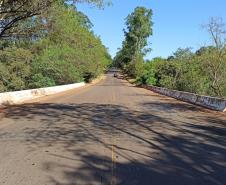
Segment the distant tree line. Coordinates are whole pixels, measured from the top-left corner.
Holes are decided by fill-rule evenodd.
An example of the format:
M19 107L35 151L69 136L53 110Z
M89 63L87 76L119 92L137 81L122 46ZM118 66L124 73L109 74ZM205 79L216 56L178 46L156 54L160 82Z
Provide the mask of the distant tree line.
M180 48L171 56L167 58L158 57L151 60L144 61L144 55L151 49L144 49L147 45L147 39L152 33L151 10L148 10L143 7L138 7L132 14L127 17L126 25L128 32L125 31L125 39L123 43L122 49L119 50L113 61L113 64L121 69L135 79L137 84L145 84L163 87L205 95L222 97L226 97L226 33L225 26L221 18L211 18L208 24L203 26L209 33L213 44L210 46L206 46L202 47L193 53L191 48L186 48L184 49ZM139 42L141 40L144 42Z
M84 0L68 1L58 0L54 1L48 0L6 0L1 2L0 15L0 92L43 87L73 83L84 81L89 81L104 72L111 62L111 58L106 47L102 43L100 38L93 33L92 28L92 24L89 19L84 13L80 12L76 9L75 2L83 2L94 3L98 6L103 6L103 0Z

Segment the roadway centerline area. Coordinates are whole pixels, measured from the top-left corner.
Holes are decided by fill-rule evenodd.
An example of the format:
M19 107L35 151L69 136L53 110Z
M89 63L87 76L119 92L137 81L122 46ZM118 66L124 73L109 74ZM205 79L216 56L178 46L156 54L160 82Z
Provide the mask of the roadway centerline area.
M207 110L203 108L175 100L132 85L125 80L114 77L112 73L108 73L103 81L83 89L77 90L43 99L38 102L4 108L1 112L0 129L0 184L9 185L38 185L42 184L53 185L171 185L224 185L226 181L226 116L222 113Z

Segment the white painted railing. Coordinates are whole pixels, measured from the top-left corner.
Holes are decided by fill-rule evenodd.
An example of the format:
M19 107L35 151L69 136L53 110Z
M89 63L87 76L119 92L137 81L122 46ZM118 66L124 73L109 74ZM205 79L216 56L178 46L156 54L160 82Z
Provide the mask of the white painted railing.
M26 101L32 100L36 98L37 98L54 94L69 90L85 86L85 83L81 82L83 83L78 83L66 85L58 86L43 88L27 90L19 91L12 92L0 93L0 105L7 105L18 104L22 103Z
M226 99L218 98L217 97L203 96L192 93L184 92L182 91L172 90L165 88L153 86L149 86L145 85L143 87L157 93L172 97L176 99L177 99L191 103L201 106L211 109L219 111L226 112Z

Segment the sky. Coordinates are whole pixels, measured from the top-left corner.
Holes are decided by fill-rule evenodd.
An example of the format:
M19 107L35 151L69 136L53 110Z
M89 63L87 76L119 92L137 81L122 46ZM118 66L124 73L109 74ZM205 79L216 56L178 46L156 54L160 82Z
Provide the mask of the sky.
M83 4L77 5L78 10L84 12L90 19L94 26L93 29L96 35L100 36L104 44L108 49L113 58L121 46L124 39L123 29L125 28L125 18L138 6L142 6L152 9L153 13L152 21L154 22L153 29L153 35L149 39L150 46L152 50L146 57L146 59L151 59L155 57L167 57L171 55L179 48L191 47L194 51L203 46L209 45L211 43L209 35L201 26L209 22L210 17L221 17L225 23L226 21L226 0L112 0L112 5L108 6L101 10L91 5Z

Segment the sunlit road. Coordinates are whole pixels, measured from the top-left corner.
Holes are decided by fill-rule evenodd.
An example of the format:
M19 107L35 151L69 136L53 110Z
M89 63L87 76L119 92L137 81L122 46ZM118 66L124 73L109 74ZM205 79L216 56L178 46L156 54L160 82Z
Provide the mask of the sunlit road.
M1 110L0 125L0 185L132 185L226 185L226 114L211 111L156 94L147 90L132 86L124 80L115 78L109 73L106 79L94 85L55 96L44 98L37 103L32 103L24 105L11 107Z

